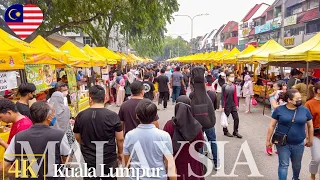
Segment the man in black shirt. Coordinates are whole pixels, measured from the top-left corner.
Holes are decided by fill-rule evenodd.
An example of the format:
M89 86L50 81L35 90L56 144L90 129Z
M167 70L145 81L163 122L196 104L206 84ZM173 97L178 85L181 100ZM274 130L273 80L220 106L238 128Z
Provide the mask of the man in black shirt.
M153 98L157 96L156 95L155 88L153 84L150 80L150 78L149 74L145 74L144 77L143 86L144 84L144 98L147 98L151 100L152 101L155 99Z
M190 80L190 74L188 70L189 70L188 67L189 66L184 66L184 69L182 75L183 73L183 78L185 85L185 89L188 89L189 84Z
M233 135L228 132L228 128L223 128L224 134L226 136L231 137L236 136L234 137L242 138L242 137L238 132L239 123L238 106L238 101L236 87L233 83L235 79L235 77L234 73L230 72L226 73L227 83L222 86L222 96L221 100L222 110L226 115L228 118L230 114L231 114L234 120L234 128Z
M159 98L158 105L161 105L162 104L162 100L164 101L163 104L164 109L168 108L167 107L167 102L169 98L169 79L165 74L165 69L161 69L161 74L158 78L158 82L159 86L158 90L160 94L159 93Z
M137 119L135 109L138 104L144 97L144 86L142 82L138 81L134 81L134 82L130 84L130 87L132 95L131 99L128 100L121 105L118 115L119 115L122 125L123 131L125 132L124 135L125 135L130 131L136 128L140 123L141 122ZM158 121L159 117L157 115L156 118L153 123L158 129L159 127Z
M16 102L16 106L20 114L21 114L28 117L30 120L31 118L29 105L29 101L35 98L36 97L35 93L36 89L36 86L32 83L23 83L19 86L18 91L18 95L19 93L21 97L20 97L19 101Z
M115 112L109 110L104 107L105 93L104 88L98 85L90 87L89 92L90 104L90 108L79 113L76 118L73 132L74 131L76 139L81 146L81 151L88 168L92 167L101 166L98 164L105 164L105 169L104 173L106 174L111 173L108 168L115 168L118 166L117 161L117 157L122 163L123 155L123 142L124 140L121 122L118 116ZM118 153L115 151L118 150Z

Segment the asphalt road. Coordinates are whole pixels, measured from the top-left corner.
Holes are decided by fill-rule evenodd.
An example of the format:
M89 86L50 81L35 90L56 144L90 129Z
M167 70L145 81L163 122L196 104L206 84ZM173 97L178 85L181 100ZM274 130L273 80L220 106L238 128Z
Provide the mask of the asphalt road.
M219 176L216 175L217 171L212 171L211 175L207 176L205 180L218 179L234 179L245 180L249 179L260 180L276 180L277 176L278 158L276 154L272 156L267 155L265 151L265 141L270 118L271 117L262 115L263 107L260 103L257 107L252 108L252 113L248 114L244 114L243 99L241 99L239 114L240 119L239 132L243 137L242 139L234 138L230 138L223 135L222 127L220 125L220 116L221 112L216 111L217 122L215 128L216 129L217 141L228 141L224 147L224 170L218 170ZM311 158L310 149L306 147L303 159L300 180L306 180L310 179L309 170L309 163ZM174 114L174 106L169 102L167 110L159 110L158 112L160 127L163 128L165 124ZM252 156L255 163L250 163L254 168L256 163L257 172L251 172L249 167L246 163ZM118 113L119 108L114 105L107 106L107 108ZM229 130L232 134L233 124L232 118L230 115L229 120ZM243 151L240 151L242 145L244 147L249 147L250 151L246 150L246 157ZM292 179L292 175L291 166L289 168L288 179ZM270 110L266 107L266 115L270 115ZM251 176L251 174L259 174L262 176ZM227 175L227 177L221 175L221 173ZM236 161L239 163L234 167ZM235 168L233 175L231 172ZM238 155L240 157L237 161ZM247 146L245 146L247 142Z

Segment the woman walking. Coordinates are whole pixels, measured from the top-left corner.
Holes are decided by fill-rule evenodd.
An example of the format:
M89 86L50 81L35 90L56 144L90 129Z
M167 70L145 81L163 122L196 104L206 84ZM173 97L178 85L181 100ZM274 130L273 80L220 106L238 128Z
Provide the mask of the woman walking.
M299 178L301 167L301 163L304 151L304 146L311 147L313 139L313 133L312 116L310 112L306 107L302 106L302 99L301 95L296 89L291 89L286 92L282 98L287 104L276 108L272 115L272 119L269 127L266 142L266 148L272 148L272 143L275 144L278 152L279 163L278 170L278 180L287 180L288 170L289 164L291 159L292 164L293 174L293 180L299 180ZM306 124L307 126L307 139L306 136ZM303 143L306 138L306 144ZM274 133L272 137L273 131Z
M312 159L310 163L309 170L311 174L311 180L315 180L316 178L316 174L318 174L319 167L320 163L320 107L320 82L319 82L315 84L314 91L314 95L311 100L307 101L306 105L305 105L310 111L313 117L314 136L313 141L313 145L311 148L311 153Z
M125 98L125 88L124 90L125 84L125 80L123 79L121 79L119 83L119 88L117 94L117 99L116 103L117 107L120 107L122 104Z
M246 75L244 78L245 84L244 82L243 89L243 95L245 98L245 106L246 108L245 113L250 113L250 109L251 99L252 98L254 94L253 89L253 83L252 83L250 75Z
M197 141L203 141L204 139L201 125L193 116L191 112L191 101L187 96L183 95L177 98L177 103L175 106L175 116L165 124L164 131L169 133L172 139L173 149L175 155L180 149L179 153L175 160L177 170L177 174L180 175L177 180L204 180L204 178L200 178L192 176L189 176L188 172L189 168L189 164L193 172L198 176L203 176L202 166L200 162L191 157L189 149L192 142ZM196 143L195 146L195 150L199 152L203 145L203 143ZM190 142L186 144L185 143L181 150L181 144L177 141L186 141Z
M214 86L217 85L216 91L217 93L217 100L218 104L217 105L218 109L220 109L220 105L222 94L221 95L222 91L222 86L226 83L225 80L226 74L223 72L221 72L218 78L218 79L215 80L212 84L213 88L212 86L212 89L215 89Z
M131 91L130 86L131 84L135 79L134 75L130 72L129 73L128 71L127 76L125 83L125 99L124 101L128 100L128 99L131 95Z

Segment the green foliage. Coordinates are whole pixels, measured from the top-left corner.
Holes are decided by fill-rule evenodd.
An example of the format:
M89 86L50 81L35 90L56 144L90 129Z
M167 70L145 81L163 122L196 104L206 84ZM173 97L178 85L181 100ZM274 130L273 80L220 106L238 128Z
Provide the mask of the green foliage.
M169 36L168 35L165 39L165 41L163 49L163 59L168 59L181 56L185 56L189 54L190 50L190 46L189 45L185 40L180 37L176 38L173 38Z
M37 4L42 10L44 14L44 21L37 31L27 38L26 41L32 41L37 35L41 35L45 37L57 32L76 31L82 30L90 36L95 44L99 46L108 46L110 35L112 28L118 28L119 32L125 36L119 38L124 38L130 42L140 43L141 42L151 47L149 51L138 50L138 54L152 54L159 49L161 50L161 45L166 29L166 25L172 18L172 14L178 10L178 5L177 0L1 0L0 5L5 5L6 9L8 4L19 3L30 3ZM0 24L3 28L7 28L2 19ZM3 15L3 13L0 9L0 13Z

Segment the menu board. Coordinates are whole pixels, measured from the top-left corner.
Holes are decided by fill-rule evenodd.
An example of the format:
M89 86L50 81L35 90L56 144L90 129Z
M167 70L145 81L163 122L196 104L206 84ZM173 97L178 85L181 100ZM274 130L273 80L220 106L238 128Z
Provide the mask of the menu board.
M52 84L53 82L57 82L56 71L55 65L39 64L35 65L25 65L25 68L27 76L27 80L29 83L33 83L36 87L36 92L39 92L52 88Z
M0 72L0 91L10 90L11 89L17 88L17 81L16 72L14 71L9 71L7 72Z

